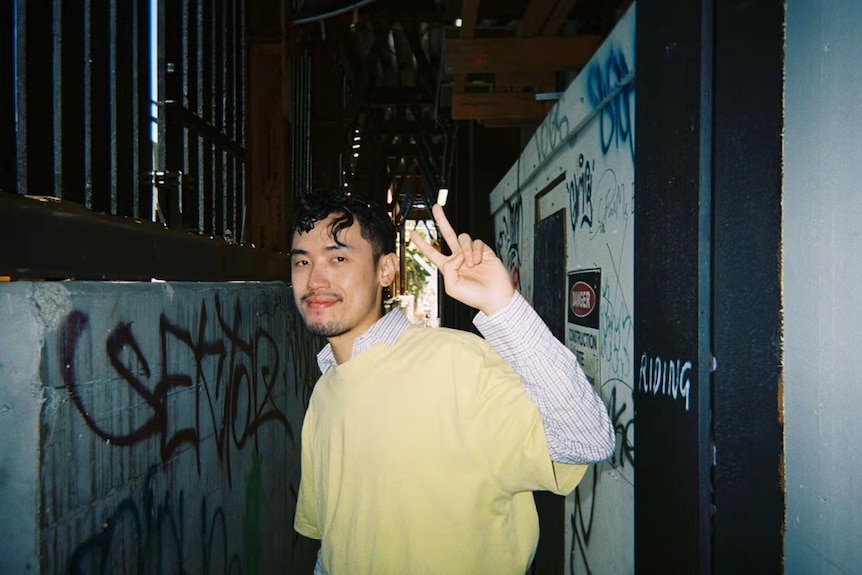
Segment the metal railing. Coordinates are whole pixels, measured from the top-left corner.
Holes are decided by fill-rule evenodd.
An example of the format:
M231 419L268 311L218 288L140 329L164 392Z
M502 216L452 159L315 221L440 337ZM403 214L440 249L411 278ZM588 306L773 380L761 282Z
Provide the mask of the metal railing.
M75 2L24 0L0 2L0 145L0 190L21 195L49 196L77 203L92 211L136 218L152 217L152 173L150 44L151 36L149 3L145 0L119 2L90 0Z
M4 247L0 256L0 277L75 277L121 279L222 279L287 277L286 263L239 252L245 238L245 104L244 0L7 0L0 3L0 192L0 238ZM135 265L122 265L115 260L118 250ZM32 196L49 197L52 201L33 202Z

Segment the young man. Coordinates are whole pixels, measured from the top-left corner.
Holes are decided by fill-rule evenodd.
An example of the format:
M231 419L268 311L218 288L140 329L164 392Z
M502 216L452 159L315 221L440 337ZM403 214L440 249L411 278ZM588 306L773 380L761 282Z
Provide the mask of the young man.
M614 434L604 405L589 385L573 354L556 340L511 283L507 270L489 247L466 234L456 235L439 205L432 212L453 254L445 257L415 234L411 239L441 271L448 295L480 311L474 321L485 339L457 330L414 328L398 309L382 316L383 289L392 283L398 270L395 228L382 208L359 197L333 192L304 195L297 204L292 239L292 281L296 304L309 330L328 339L328 344L317 356L322 375L314 390L302 429L302 473L295 522L298 533L322 540L316 572L333 574L484 573L523 575L532 560L538 540L538 524L532 491L572 492L588 464L608 458L614 447Z

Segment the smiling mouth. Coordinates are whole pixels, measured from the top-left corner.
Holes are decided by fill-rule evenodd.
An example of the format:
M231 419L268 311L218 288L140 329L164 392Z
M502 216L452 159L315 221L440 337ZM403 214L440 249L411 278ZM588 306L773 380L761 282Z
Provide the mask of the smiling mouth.
M342 301L341 297L335 294L311 293L307 293L301 299L302 303L311 308L322 308L331 306Z

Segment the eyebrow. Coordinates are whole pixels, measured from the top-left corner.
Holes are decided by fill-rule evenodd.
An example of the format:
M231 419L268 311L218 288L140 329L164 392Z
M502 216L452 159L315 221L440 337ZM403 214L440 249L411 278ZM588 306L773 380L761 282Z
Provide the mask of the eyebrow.
M353 250L350 246L346 244L330 244L324 248L326 252L338 251ZM307 250L294 248L290 252L290 256L301 255L308 255L309 252Z

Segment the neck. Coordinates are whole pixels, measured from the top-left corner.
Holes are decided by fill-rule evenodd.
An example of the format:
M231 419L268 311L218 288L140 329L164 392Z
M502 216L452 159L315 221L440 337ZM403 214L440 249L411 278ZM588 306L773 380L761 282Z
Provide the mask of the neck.
M380 311L361 326L357 326L352 330L339 336L328 338L328 342L332 349L335 360L340 365L352 359L353 355L353 347L356 339L370 329L382 316L382 311Z

